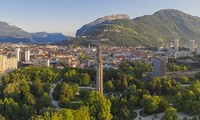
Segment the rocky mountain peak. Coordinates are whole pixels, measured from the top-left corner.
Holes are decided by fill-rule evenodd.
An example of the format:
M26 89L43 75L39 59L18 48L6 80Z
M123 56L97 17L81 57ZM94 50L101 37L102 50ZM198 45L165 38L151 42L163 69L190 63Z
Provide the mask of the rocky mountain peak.
M130 19L130 17L126 14L112 14L114 15L105 16L104 19L109 20L123 19Z
M130 19L130 17L128 15L124 14L115 14L107 16L106 16L102 18L99 18L93 22L90 23L91 26L103 23L103 22L108 21L118 20L125 19Z
M84 34L87 30L99 25L103 24L107 24L113 22L111 21L116 20L129 19L130 21L130 17L128 15L124 14L115 14L107 16L106 16L102 18L99 18L92 22L83 26L83 27L78 30L77 29L76 36L80 36Z

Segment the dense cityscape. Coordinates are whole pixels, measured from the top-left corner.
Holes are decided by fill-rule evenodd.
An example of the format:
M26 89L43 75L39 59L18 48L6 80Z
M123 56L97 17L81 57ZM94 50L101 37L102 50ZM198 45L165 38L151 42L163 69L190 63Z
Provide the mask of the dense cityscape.
M183 103L177 100L181 99L182 97L176 95L178 92L181 96L185 95L189 100L189 94L183 92L192 92L191 89L194 89L200 85L195 79L199 79L200 66L199 61L200 58L198 46L195 42L195 40L190 40L189 44L180 46L179 40L175 39L173 43L160 45L155 51L141 46L135 47L119 47L103 45L88 45L87 47L71 46L63 46L39 44L24 44L2 43L0 51L1 52L0 61L0 70L3 77L1 82L3 90L0 96L5 96L5 97L2 103L6 102L7 96L11 97L10 102L13 102L18 105L23 104L33 109L39 110L45 110L44 119L48 119L47 113L52 114L49 110L59 110L62 108L74 109L83 104L81 101L89 91L99 91L101 94L91 92L100 97L104 97L110 100L110 102L106 102L104 107L112 107L108 109L110 115L101 116L106 119L136 119L134 118L142 119L142 114L149 114L148 120L152 115L159 118L160 112L164 112L169 106L176 106ZM179 108L186 113L178 113L181 117L191 115L196 115L198 110L191 111L184 110L187 108ZM35 116L36 113L29 111L23 119L38 119L42 116ZM20 117L18 112L14 117L9 115L9 119L13 119L17 116ZM48 116L52 119L61 119L59 118L53 118L59 116ZM87 108L79 108L86 110L82 114L86 114ZM29 93L23 93L23 85L25 90ZM40 103L40 108L34 108ZM22 98L16 94L23 94ZM152 102L158 98L157 102ZM17 112L13 107L13 112ZM84 116L87 120L89 116ZM91 105L96 103L87 103ZM158 106L155 108L150 108L154 106ZM98 74L94 71L98 70ZM190 105L194 103L186 103ZM144 109L140 109L143 105ZM61 84L62 81L66 84ZM76 91L69 93L72 90ZM140 100L145 102L140 103ZM19 85L15 86L17 82ZM43 108L49 109L47 111ZM62 114L60 113L54 113L55 114Z

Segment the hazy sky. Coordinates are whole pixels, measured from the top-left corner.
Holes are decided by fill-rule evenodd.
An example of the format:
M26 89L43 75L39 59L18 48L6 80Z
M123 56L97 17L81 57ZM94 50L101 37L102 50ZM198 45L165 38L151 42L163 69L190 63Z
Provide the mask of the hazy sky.
M148 14L152 14L157 11L161 9L177 9L182 11L196 16L200 16L200 0L0 0L0 21L4 21L17 26L29 32L37 32L41 31L54 32L61 32L66 35L74 35L77 29L83 25L87 23L91 22L100 17L113 14L122 14L120 13L128 14L132 18Z

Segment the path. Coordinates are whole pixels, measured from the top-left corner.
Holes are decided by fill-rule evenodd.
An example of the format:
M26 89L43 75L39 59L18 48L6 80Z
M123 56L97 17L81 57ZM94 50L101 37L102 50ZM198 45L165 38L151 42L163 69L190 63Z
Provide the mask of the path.
M183 84L180 86L185 87L187 87L191 85L189 84Z
M92 90L96 90L96 87L91 87L79 86L79 89L85 89Z
M61 83L63 79L61 79L61 80L54 84L51 84L52 87L50 92L49 95L49 96L52 100L52 102L51 102L55 108L56 110L60 109L59 104L58 106L59 101L55 100L54 99L52 94L57 84ZM85 89L89 89L94 90L97 88L91 87L85 87L81 86L78 88Z
M154 119L155 120L161 120L162 116L163 118L164 113L165 112L157 114L156 113L156 117L155 119L155 114L150 115L146 117L141 117L141 120L150 120ZM193 117L197 117L198 119L199 115L194 116L190 116L182 112L177 112L178 119L183 119L185 117L189 118L187 119L192 119ZM137 113L137 117L133 120L140 120L139 118L140 118L139 112L142 110L143 110L143 108L141 109L135 110L133 111Z
M53 87L50 92L49 95L49 96L52 100L52 104L54 105L56 110L60 109L59 104L58 106L59 101L54 100L53 95L52 94L57 84L61 83L63 79L61 79L61 80L54 84L51 84L52 88Z
M135 120L139 120L140 115L139 114L140 111L144 109L142 108L143 109L138 109L133 111L137 113L137 118L136 116Z

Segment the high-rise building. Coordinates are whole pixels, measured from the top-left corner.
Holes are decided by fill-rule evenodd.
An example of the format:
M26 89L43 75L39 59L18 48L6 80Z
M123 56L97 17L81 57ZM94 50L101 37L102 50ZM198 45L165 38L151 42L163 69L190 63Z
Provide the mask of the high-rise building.
M46 62L47 63L47 67L51 66L50 65L50 60L48 58Z
M161 57L154 57L153 62L153 69L154 71L153 72L156 76L161 77L166 75L167 67L167 58Z
M16 48L16 57L18 62L21 61L30 61L30 51L29 50L23 51L19 48Z
M190 52L194 52L195 50L195 40L190 40L189 43Z
M2 55L0 55L0 70L1 74L4 74L16 69L17 67L17 58L7 58L6 56Z
M99 91L101 95L102 94L103 96L103 68L102 53L102 48L100 43L98 44L97 57L97 72L96 76L97 84L97 91Z
M174 41L174 49L175 51L179 51L179 40L177 39L175 40Z
M31 51L27 50L25 52L25 61L30 61L30 52Z
M25 55L26 57L25 51L20 51L20 62L23 61L25 61Z
M15 50L16 54L16 57L18 62L19 62L21 57L20 56L20 50L21 52L20 48L16 48L16 52Z

